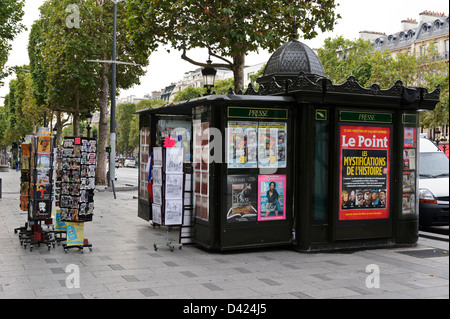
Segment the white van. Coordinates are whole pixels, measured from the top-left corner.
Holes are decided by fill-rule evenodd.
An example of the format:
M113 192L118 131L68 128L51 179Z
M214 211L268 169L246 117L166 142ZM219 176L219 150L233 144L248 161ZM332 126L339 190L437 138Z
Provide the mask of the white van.
M419 155L419 226L440 226L449 225L449 158L430 140L420 137Z

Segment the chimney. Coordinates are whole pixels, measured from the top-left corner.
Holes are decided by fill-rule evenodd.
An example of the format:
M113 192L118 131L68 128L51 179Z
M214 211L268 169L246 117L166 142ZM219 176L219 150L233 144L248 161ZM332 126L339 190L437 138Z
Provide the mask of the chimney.
M368 40L372 42L376 39L382 37L386 35L386 34L382 32L368 31L360 31L359 34L359 38L363 39L364 40Z
M419 14L420 22L432 22L439 18L442 18L444 15L445 17L444 13L437 12L425 10Z
M413 19L409 18L405 20L402 20L401 23L401 31L406 31L412 29L417 28L418 24L416 20L417 19Z

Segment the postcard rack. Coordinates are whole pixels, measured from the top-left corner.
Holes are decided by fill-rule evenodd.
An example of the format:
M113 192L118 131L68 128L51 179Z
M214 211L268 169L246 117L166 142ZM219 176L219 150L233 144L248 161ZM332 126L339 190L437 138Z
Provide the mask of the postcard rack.
M169 247L170 251L173 251L175 247L182 248L183 243L174 243L169 240L169 234L174 226L182 226L183 222L184 204L184 182L183 148L179 147L153 147L153 154L152 177L152 192L153 196L152 207L152 222L154 225L167 226L166 233L166 242L162 243L154 243L155 252L158 248L165 247Z
M23 143L21 146L21 187L20 191L21 209L28 212L27 216L28 220L25 226L15 229L15 233L19 232L19 237L21 245L26 249L28 244L31 252L35 244L38 246L45 243L50 251L51 246L55 247L56 242L52 228L52 219L51 215L52 211L53 173L53 139L48 132L41 131L39 134L31 137L31 143Z
M63 244L64 251L67 253L68 249L77 248L83 253L83 248L88 247L92 252L92 246L87 239L84 238L84 223L92 221L94 210L94 197L96 165L96 139L84 137L65 137L61 146L58 151L56 179L56 204L59 208L56 212L57 217L58 231L66 231L66 244Z

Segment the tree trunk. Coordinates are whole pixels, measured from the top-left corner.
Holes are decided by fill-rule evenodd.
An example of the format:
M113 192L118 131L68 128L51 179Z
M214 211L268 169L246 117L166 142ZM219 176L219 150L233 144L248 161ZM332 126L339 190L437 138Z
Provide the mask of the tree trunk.
M79 126L80 120L80 113L79 94L79 90L78 86L76 87L75 88L75 103L74 108L75 106L75 112L71 113L73 114L73 135L76 137L80 136L80 130Z
M97 156L96 185L107 185L106 176L106 147L107 143L108 121L108 112L109 90L108 72L109 68L109 64L102 64L102 84L100 100L100 110L99 129L99 133L97 149Z
M61 119L62 113L61 115L61 111L56 111L56 122L55 127L57 131L56 136L56 145L61 145L62 139L62 135L63 123Z
M238 53L233 56L233 69L234 79L235 93L237 93L240 91L244 92L244 75L245 57L245 53L241 52L243 53Z

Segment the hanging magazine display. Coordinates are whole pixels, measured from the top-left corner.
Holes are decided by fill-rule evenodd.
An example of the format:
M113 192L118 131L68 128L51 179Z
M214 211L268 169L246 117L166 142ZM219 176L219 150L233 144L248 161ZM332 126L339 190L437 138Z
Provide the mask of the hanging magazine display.
M286 219L286 175L258 175L258 221L275 220L282 220Z
M152 177L152 220L154 224L170 226L177 225L182 225L183 219L184 175L183 167L184 151L183 147L153 147L153 162L151 175Z
M57 184L59 188L57 192L57 200L59 204L62 221L77 222L91 221L94 211L94 195L95 183L96 161L96 140L82 137L65 137L63 143L62 147L59 151L57 179Z
M257 122L228 122L228 142L227 146L228 154L228 168L253 168L257 167L257 131L258 127Z
M22 211L28 211L28 207L30 192L30 152L31 144L27 143L21 143L21 173L20 196L20 207Z
M227 197L228 201L227 208L228 208L227 215L227 223L253 222L257 220L257 210L258 206L257 195L257 189L258 185L256 176L234 176L230 175L227 177L228 185L228 192Z
M282 122L263 122L229 121L227 131L227 168L286 168L287 136L287 124Z
M286 144L287 130L286 123L264 122L260 122L258 130L258 167L282 168L286 168Z
M31 148L30 152L31 158L31 163L29 172L30 176L30 185L29 192L31 205L29 208L30 220L42 220L51 218L52 208L52 188L53 190L52 179L53 172L52 165L53 160L52 145L52 136L37 135L32 138ZM25 150L25 154L28 154L28 150Z
M417 179L416 168L416 156L417 136L416 127L403 127L403 157L402 202L402 214L405 215L416 214L416 183Z

